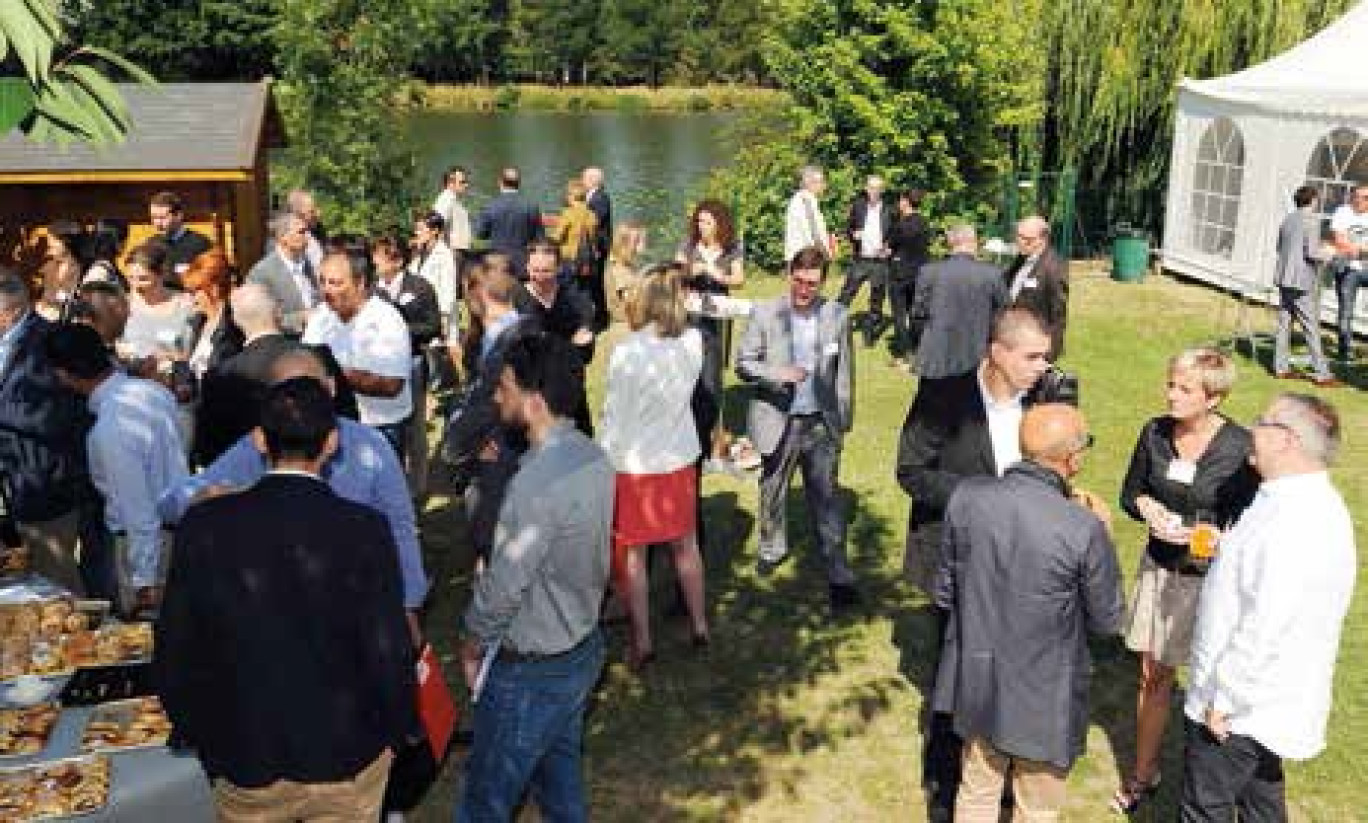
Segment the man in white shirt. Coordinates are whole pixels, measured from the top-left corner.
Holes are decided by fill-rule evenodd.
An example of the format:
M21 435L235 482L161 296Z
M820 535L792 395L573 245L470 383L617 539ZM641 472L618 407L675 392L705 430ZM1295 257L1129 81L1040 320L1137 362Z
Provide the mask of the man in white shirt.
M870 284L869 312L863 319L863 334L866 347L872 346L884 328L883 305L886 292L890 251L888 241L893 222L893 211L884 200L884 180L876 174L867 177L865 191L855 199L848 215L846 231L852 245L852 259L837 300L849 308L867 280Z
M469 213L464 201L469 188L469 172L463 167L458 165L449 169L444 176L443 183L444 187L433 204L433 210L442 216L446 229L445 240L456 260L458 274L471 248L471 229Z
M104 499L104 522L115 539L115 563L122 610L131 614L154 609L160 604L168 542L157 507L161 494L188 475L176 400L167 389L152 381L131 377L116 369L99 334L88 325L74 324L59 326L45 341L45 352L60 382L87 398L90 410L97 418L86 439L91 480Z
M823 170L816 166L806 166L800 172L800 187L790 200L786 211L784 245L784 258L786 263L790 263L801 249L814 246L823 251L829 259L834 255L834 240L828 232L825 219L821 211L819 199L826 189L827 182Z
M1335 253L1336 290L1338 301L1338 359L1345 362L1352 361L1353 326L1359 286L1368 285L1368 199L1368 185L1358 185L1352 191L1349 203L1339 206L1333 214L1330 225Z
M412 412L411 375L411 349L408 328L400 312L382 298L368 294L363 272L354 270L346 254L330 254L324 258L320 279L324 302L311 315L302 340L307 345L327 345L342 368L345 379L356 395L361 422L377 429L389 439L402 463L405 456L406 427Z
M1196 623L1185 713L1188 720L1181 819L1185 823L1234 820L1237 810L1242 823L1287 820L1281 758L1311 759L1323 749L1341 627L1351 600L1356 567L1353 527L1346 506L1326 473L1340 441L1339 416L1331 405L1311 395L1282 394L1253 425L1255 464L1264 481L1253 504L1220 540L1218 554L1206 578Z

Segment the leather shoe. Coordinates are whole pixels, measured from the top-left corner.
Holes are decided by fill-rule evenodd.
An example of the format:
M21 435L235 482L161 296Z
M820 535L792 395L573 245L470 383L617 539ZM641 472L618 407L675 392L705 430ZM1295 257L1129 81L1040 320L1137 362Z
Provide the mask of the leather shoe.
M1308 378L1313 385L1319 388L1325 388L1329 389L1346 387L1345 383L1333 377L1313 377Z
M1280 371L1275 374L1275 378L1282 380L1295 380L1300 379L1304 376L1298 372L1287 370L1289 371Z
M860 605L862 601L859 591L853 585L845 584L830 584L830 602L833 613L843 613Z
M776 559L770 559L762 556L757 560L756 567L756 573L762 577L768 577L780 566L787 560L788 555L786 554Z

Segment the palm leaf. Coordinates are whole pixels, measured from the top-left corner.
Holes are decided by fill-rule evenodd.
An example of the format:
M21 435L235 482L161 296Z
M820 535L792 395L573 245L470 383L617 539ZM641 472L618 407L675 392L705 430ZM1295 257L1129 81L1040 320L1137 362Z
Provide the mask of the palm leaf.
M77 63L70 63L60 69L55 74L68 76L82 88L109 119L115 123L121 132L125 132L132 126L128 109L121 93L116 86L95 67Z
M21 123L34 110L35 96L32 87L26 79L21 77L0 78L0 138Z
M82 57L91 57L104 61L125 74L133 82L150 85L157 85L157 80L151 73L124 57L100 47L92 46L84 46L67 57L68 61Z

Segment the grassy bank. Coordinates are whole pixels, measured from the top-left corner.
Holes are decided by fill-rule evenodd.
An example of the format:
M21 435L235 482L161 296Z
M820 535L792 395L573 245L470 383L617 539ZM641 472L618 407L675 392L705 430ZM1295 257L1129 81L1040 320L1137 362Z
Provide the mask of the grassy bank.
M890 366L885 350L859 348L855 431L846 440L840 481L850 497L850 556L869 602L861 618L834 623L827 617L826 594L796 489L790 514L798 558L767 579L755 576L755 480L710 476L704 482L708 581L715 645L704 658L690 650L686 625L663 615L671 575L666 563L657 572L657 666L639 679L622 665L623 631L612 628L610 662L586 722L587 770L595 821L924 821L919 785L921 738L917 726L931 659L933 630L925 599L900 577L908 501L892 478L898 432L915 384ZM1210 289L1155 277L1136 285L1113 283L1098 268L1078 265L1072 283L1068 367L1080 373L1083 409L1097 438L1078 483L1115 503L1127 460L1143 421L1162 410L1165 360L1183 347L1223 339L1236 326L1228 298ZM1344 627L1326 752L1312 762L1288 766L1290 819L1315 823L1363 819L1368 793L1360 762L1368 727L1368 598L1357 596ZM1070 777L1065 821L1107 821L1106 801L1133 754L1136 662L1115 641L1095 645L1088 748ZM452 639L469 593L469 552L461 541L453 501L439 490L428 502L421 524L434 584L429 627L455 680ZM1347 441L1333 477L1355 515L1358 546L1368 547L1368 369L1349 375L1358 388L1323 393L1340 407ZM1238 357L1240 377L1225 410L1246 423L1280 390L1311 388L1268 377L1266 346L1258 363ZM1174 723L1166 740L1163 790L1139 821L1172 821L1181 777L1181 739L1176 700ZM450 820L462 752L458 750L443 779L411 823ZM1122 516L1116 523L1116 542L1128 580L1134 573L1143 541L1142 528ZM600 346L591 374L591 404L599 408L611 339ZM754 277L745 290L749 296L772 296L783 286L778 278ZM729 391L727 415L734 431L741 426L744 390ZM825 289L834 295L838 276Z
M694 112L718 110L750 110L780 106L787 98L785 94L776 90L744 86L714 85L699 87L644 87L554 86L535 84L489 86L467 85L429 85L416 82L409 96L412 102L425 108L453 111L527 110L544 111L623 111Z

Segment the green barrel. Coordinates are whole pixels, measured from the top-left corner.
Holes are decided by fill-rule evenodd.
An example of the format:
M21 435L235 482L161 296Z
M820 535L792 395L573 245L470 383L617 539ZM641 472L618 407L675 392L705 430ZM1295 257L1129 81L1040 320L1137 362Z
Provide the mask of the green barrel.
M1126 228L1116 229L1113 244L1112 279L1122 282L1141 282L1149 265L1149 248L1148 237L1144 232Z

